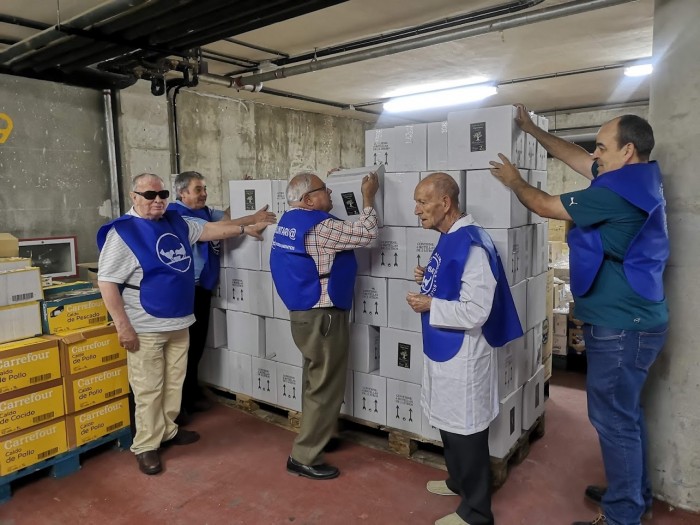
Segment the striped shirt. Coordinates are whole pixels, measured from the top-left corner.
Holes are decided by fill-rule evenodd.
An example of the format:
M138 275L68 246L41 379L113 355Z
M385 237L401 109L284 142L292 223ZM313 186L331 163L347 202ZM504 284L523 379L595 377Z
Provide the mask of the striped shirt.
M321 222L307 232L305 239L305 248L314 261L318 272L321 277L321 296L314 308L334 306L327 291L330 270L337 252L368 246L378 235L377 217L375 209L367 206L362 212L358 220L353 222L329 218Z

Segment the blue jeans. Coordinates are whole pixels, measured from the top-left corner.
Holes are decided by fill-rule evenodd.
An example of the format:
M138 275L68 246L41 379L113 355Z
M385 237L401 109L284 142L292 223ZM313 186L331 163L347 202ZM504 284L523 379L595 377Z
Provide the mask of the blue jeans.
M646 507L650 507L652 502L651 487L646 465L647 436L643 413L640 403L641 393L650 368L660 352L666 340L667 328L666 324L649 331L636 331L615 329L593 325L584 325L584 336L587 358L587 392L589 418L598 433L608 487L601 505L609 525L639 525Z

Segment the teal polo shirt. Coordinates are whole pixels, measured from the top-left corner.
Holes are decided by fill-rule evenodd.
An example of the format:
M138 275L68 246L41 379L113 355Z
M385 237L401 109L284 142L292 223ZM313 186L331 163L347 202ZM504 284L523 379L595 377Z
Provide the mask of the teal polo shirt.
M575 296L575 317L587 323L613 328L631 330L645 330L657 327L668 321L668 310L665 300L656 302L645 299L633 290L626 279L621 262L631 242L643 225L647 217L646 213L607 188L589 188L583 190L562 194L560 199L576 226L589 227L597 227L600 233L606 257L591 287L584 296ZM576 257L575 253L571 252L569 257Z

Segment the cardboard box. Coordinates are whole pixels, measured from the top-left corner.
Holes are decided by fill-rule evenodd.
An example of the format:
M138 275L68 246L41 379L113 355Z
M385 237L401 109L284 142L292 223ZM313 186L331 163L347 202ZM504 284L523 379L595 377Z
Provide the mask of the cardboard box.
M410 432L417 435L421 435L422 429L421 385L387 378L387 426Z
M262 270L262 242L248 235L239 236L224 239L222 243L222 267L255 270Z
M532 247L530 263L531 275L537 275L548 271L548 245L547 236L548 224L544 222L535 225L531 228L532 238Z
M545 148L538 141L537 146L537 154L536 165L535 169L545 171L547 170L547 152ZM538 114L537 119L537 126L544 130L548 131L549 122L547 118Z
M231 352L225 347L214 348L210 347L205 347L198 369L198 378L200 382L225 390L230 390L230 372L229 355ZM247 373L250 379L250 366Z
M215 287L212 291L211 307L216 308L227 309L227 299L226 294L227 286L226 273L226 269L222 267L219 272L219 278L217 283Z
M527 180L530 185L547 193L548 193L548 178L547 171L543 171L534 169L530 169L527 173ZM543 218L533 212L528 210L528 223L532 224L545 223L549 220L547 218Z
M227 329L228 349L234 351L257 357L265 357L266 346L265 339L265 319L259 316L230 310L226 312L227 322Z
M209 323L205 345L208 347L218 348L227 346L228 342L227 329L227 319L226 310L219 308L211 308L209 319Z
M254 214L257 211L268 204L270 210L275 209L273 198L272 181L269 179L261 179L259 180L229 180L229 189L230 216L234 219Z
M384 206L384 180L385 166L381 163L378 167L372 166L353 169L340 170L332 173L326 178L326 185L332 191L331 196L333 207L330 213L342 220L357 221L363 209L363 198L361 190L362 180L369 172L376 171L379 182L379 188L374 199L374 206L377 216L378 227L383 226Z
M387 277L400 278L407 274L406 243L406 228L400 227L384 227L379 230L378 238L372 243L373 245L370 251L370 272L373 277Z
M384 226L403 226L420 227L420 222L414 211L415 210L414 191L421 178L420 172L412 171L414 172L402 172L386 173L384 177Z
M414 281L414 271L417 266L426 266L428 263L436 245L440 237L440 233L436 231L419 228L406 228L406 260L407 258L405 279Z
M427 169L435 171L444 171L448 169L448 121L428 123L427 128Z
M532 135L525 133L525 153L524 151L525 159L525 163L523 167L527 168L529 170L533 170L537 169L537 153L538 143L536 139ZM530 112L530 115L534 123L538 123L538 117L534 113Z
M272 248L272 244L275 232L275 225L268 226L262 233L263 240L261 242L261 269L266 272L271 272L270 263L270 256ZM277 214L277 221L280 222L283 213Z
M273 305L272 278L270 272L257 271L233 268L227 268L225 273L226 279L227 309L247 313L269 317L273 317Z
M421 385L423 372L423 342L421 333L405 331L381 327L380 332L380 375L386 377Z
M386 407L387 401L386 378L381 376L376 372L369 374L354 371L354 385L353 414L356 418L382 425L386 425Z
M117 398L127 394L129 390L127 364L121 365L109 365L90 370L79 374L64 377L64 387L66 406L66 413L70 414Z
M553 219L548 219L549 227L549 241L555 241L567 243L567 236L571 226L571 222L569 221Z
M489 448L491 456L497 458L504 458L515 444L521 435L522 427L522 404L523 388L518 388L515 392L511 393L508 397L501 401L499 414L489 427Z
M550 380L552 376L552 369L553 359L551 354L550 356L546 358L543 364L544 371L544 381L546 382Z
M458 196L459 204L459 210L464 213L466 210L466 171L462 170L442 170L441 173L444 173L450 176L457 183L459 190ZM421 181L430 175L437 172L435 169L430 171L425 171L421 172L420 177Z
M402 279L388 279L388 327L391 328L422 333L421 314L414 312L406 300L406 297L409 292L420 292L420 287L415 281Z
M38 267L23 268L10 270L0 272L0 306L4 306L36 301L43 299L40 272Z
M387 300L387 285L386 278L358 276L355 283L354 302L354 323L365 324L375 326L387 326L388 321Z
M74 449L111 433L130 426L130 417L128 396L124 396L117 399L66 416L66 426L68 449Z
M232 351L228 351L228 385L230 391L247 395L252 396L253 392L252 371L252 357L248 355Z
M94 284L88 281L61 282L55 281L50 285L43 287L43 299L51 299L67 292L72 292L78 290L83 290L95 288Z
M8 271L10 270L27 268L32 266L31 258L15 257L0 257L0 272Z
M378 369L380 364L380 333L379 328L363 324L350 323L349 328L349 345L348 368L365 373L370 373Z
M526 324L527 322L527 315L526 311L527 305L527 288L526 281L520 281L519 283L510 287L511 292L521 325L523 332L527 330Z
M273 281L273 314L274 318L286 320L290 320L290 316L288 308L286 306L277 292Z
M513 192L492 175L489 170L466 171L466 209L483 228L510 228L523 226L528 223L528 211Z
M0 436L23 430L32 426L44 423L64 415L64 409L63 386L60 378L49 382L10 392L0 394Z
M107 365L113 365L118 362L125 362L127 358L127 352L119 342L118 336L115 326L109 326L66 332L59 335L46 336L47 339L54 339L58 341L61 363L61 371L64 376L79 373Z
M41 338L31 338L0 345L0 393L10 392L50 381L61 377L61 371L58 346L57 342Z
M523 387L522 424L522 430L527 432L534 424L538 417L544 413L545 398L544 393L545 371L544 366L540 365L536 372L526 383Z
M348 369L346 372L346 379L343 402L340 409L340 414L351 416L353 415L353 406L354 378L354 374L352 370Z
M10 306L0 307L0 343L11 341L19 340L41 334L42 330L40 302L23 303Z
M265 320L265 352L264 356L268 359L278 362L298 367L303 366L303 357L296 345L292 337L290 321L269 318Z
M395 152L394 157L395 163L391 170L396 172L409 171L423 171L427 169L427 124L411 124L407 125L395 126L394 131L394 140Z
M277 371L278 363L273 361L256 357L252 357L251 361L253 382L252 389L252 397L264 401L275 404L277 403Z
M566 335L560 335L554 334L552 341L552 355L566 356L568 352L568 340Z
M568 313L561 311L555 311L553 314L554 323L553 334L566 337L568 332Z
M521 230L518 228L501 228L495 229L491 228L485 230L491 238L500 257L504 268L509 285L512 286L521 281L523 272L524 245L522 239Z
M516 368L514 352L514 347L511 343L502 347L495 348L498 371L498 392L499 400L503 400L515 391L515 368Z
M106 325L109 319L108 313L98 289L86 289L84 290L77 290L60 295L42 302L42 328L45 334L53 334L87 328Z
M66 426L64 417L40 426L13 433L0 438L0 446L4 452L0 461L0 476L4 476L60 454L67 451Z
M527 286L527 299L526 328L529 330L546 319L546 301L547 279L547 273L542 273L526 280Z
M15 257L19 257L19 250L18 239L12 235L8 233L0 233L0 257L4 258Z
M273 203L269 210L277 215L278 221L280 217L289 207L286 194L288 182L287 180L271 180L272 199Z
M277 363L277 404L282 407L298 411L301 411L302 405L302 368L298 366L294 366L281 363Z
M394 140L395 128L387 128L383 129L365 130L365 166L378 166L383 163L387 171L396 171L394 168L394 157L395 151Z

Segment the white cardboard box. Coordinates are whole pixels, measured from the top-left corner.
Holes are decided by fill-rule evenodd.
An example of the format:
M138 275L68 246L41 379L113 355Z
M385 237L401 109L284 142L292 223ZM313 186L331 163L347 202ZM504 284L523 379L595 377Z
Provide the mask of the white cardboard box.
M354 322L360 324L366 324L374 326L387 326L388 319L387 314L387 284L385 278L375 277L358 276L356 279L354 297Z
M528 330L534 328L537 324L541 324L547 316L546 309L546 299L547 273L545 272L526 280L527 286L527 315L526 325Z
M421 314L414 312L408 304L406 297L409 292L420 292L420 287L415 281L402 279L388 279L388 327L396 329L417 332L422 332L421 318Z
M428 153L427 156L427 170L444 171L448 169L448 125L447 121L428 123L427 140Z
M276 214L278 221L280 217L288 208L288 204L286 194L286 190L288 182L287 180L271 180L272 201L272 205L268 211L270 211Z
M261 179L257 180L229 180L230 217L234 219L253 214L267 204L271 210L274 209L274 205L272 193L272 181L268 179Z
M510 289L519 318L523 332L526 332L527 314L526 310L527 306L527 288L526 281L524 280L514 285L510 286Z
M281 298L277 292L273 281L273 317L279 319L283 319L289 321L290 319L289 311L283 302Z
M444 170L440 172L447 174L454 179L457 184L459 189L459 210L464 213L466 209L466 171L462 170ZM436 172L436 170L427 171L421 172L421 181L430 175Z
M227 318L227 329L228 347L230 350L250 355L256 357L265 357L265 318L250 314L228 310L226 314Z
M248 235L241 236L224 239L222 244L223 256L223 266L229 268L234 268L256 270L261 270L262 266L262 242Z
M537 158L536 169L538 170L547 171L547 153L546 149L542 145L538 143L537 152ZM538 116L537 124L542 130L548 131L548 119L542 116Z
M209 347L218 348L223 346L227 346L228 342L227 335L227 327L226 310L218 308L211 308L206 342L205 345Z
M528 170L527 179L528 183L534 187L548 193L548 180L547 171L536 170ZM547 222L548 219L540 217L540 216L533 212L528 210L528 223L535 224Z
M346 372L346 379L344 395L343 402L340 409L340 414L344 414L349 416L353 416L353 404L354 398L353 394L354 390L354 372L349 369Z
M421 179L421 173L415 172L400 172L386 173L384 177L384 226L420 226L420 221L413 211L415 210L414 191Z
M519 232L519 228L501 228L495 229L491 228L486 230L491 238L503 264L507 279L510 286L520 281L519 277L522 273L521 266L522 253L521 252L522 246L520 242Z
M371 276L371 265L370 261L371 257L371 246L377 242L376 238L368 247L356 248L354 251L356 259L357 265L357 275Z
M217 283L215 287L212 291L212 295L211 306L213 307L225 309L227 308L227 301L226 292L227 288L226 269L222 267L219 272L219 278Z
M536 230L536 225L528 224L518 228L519 242L521 246L521 253L522 253L520 266L521 272L518 276L518 281L526 279L533 275L532 268L534 233Z
M417 332L411 332L389 328L380 328L380 375L386 377L418 384L422 383L423 365L423 347L422 334Z
M503 153L518 167L524 167L525 159L525 135L514 120L517 110L514 106L509 105L489 108L472 109L448 113L448 164L450 170L473 169L486 169L490 168L489 162L498 158L498 153Z
M6 306L35 301L43 299L43 293L41 282L40 269L37 267L22 268L4 271L0 272L0 306Z
M414 280L414 271L417 265L425 267L428 263L432 253L440 237L440 233L436 231L419 228L406 228L406 235L407 243L406 256L407 261L405 279Z
M303 365L303 358L301 353L294 343L291 333L290 322L282 319L267 318L265 321L265 357L271 360L299 367Z
M523 387L522 424L522 429L525 431L529 430L534 424L537 418L544 413L545 396L544 395L544 366L539 366L537 371L526 383Z
M384 165L375 166L341 170L331 173L326 180L326 185L331 191L331 198L333 207L329 213L342 220L357 221L363 209L363 198L361 190L362 179L372 171L376 171L379 179L379 188L374 199L374 208L377 214L378 226L383 226L384 194L383 190L384 180Z
M294 366L277 362L277 404L283 407L298 411L301 411L302 403L302 368L298 366Z
M421 436L422 428L421 385L387 378L387 426L407 431Z
M427 124L411 124L409 125L396 126L394 129L394 139L395 151L394 158L395 162L392 171L400 172L403 171L423 171L427 169Z
M532 368L529 374L534 375L539 367L544 361L543 355L544 347L544 340L543 331L544 321L534 326L532 333Z
M466 172L466 209L483 228L509 228L518 227L528 223L528 210L520 202L514 192L505 186L487 170L476 170Z
M226 268L226 287L227 309L269 317L273 317L273 287L271 273L267 272L232 268Z
M525 145L525 149L524 153L525 157L525 162L523 167L527 169L537 169L538 151L537 153L538 146L538 142L532 135L525 133L524 135ZM538 116L530 111L530 115L534 123L538 123Z
M267 272L271 271L270 266L270 255L272 247L272 243L275 231L275 225L269 225L262 233L263 239L261 242L261 269ZM283 214L277 214L277 221L279 222Z
M229 351L228 357L229 367L229 389L234 392L252 396L252 372L251 368L252 358L250 355L239 353L240 352Z
M22 303L15 305L0 307L0 343L12 341L26 338L42 334L41 312L39 300L34 302Z
M395 171L394 168L394 128L387 128L383 129L365 130L365 166L377 166L384 163L387 171Z
M532 332L529 331L519 338L508 343L513 349L514 363L514 373L515 389L521 388L529 378L532 365L531 353L532 347Z
M521 434L522 426L522 388L519 388L502 401L500 403L500 411L498 416L491 424L489 428L489 448L491 456L497 458L504 458L517 441Z
M252 357L251 361L252 377L253 381L252 388L252 397L264 401L275 404L277 403L277 363L273 361L256 357Z
M379 230L379 234L377 240L373 242L373 246L370 250L370 272L373 277L389 277L398 278L402 277L407 273L406 264L406 250L407 246L406 235L406 228L400 227L384 227Z
M532 242L531 261L530 266L532 275L538 275L548 270L548 222L542 222L544 223L535 224L531 231L533 238Z
M514 346L510 343L502 347L495 348L498 367L498 390L499 400L503 400L515 391L515 363Z
M229 376L229 351L226 347L218 348L205 347L202 356L198 369L198 376L199 380L205 383L225 390L229 390L230 381Z
M365 373L371 373L379 368L380 360L380 333L377 327L361 324L351 323L349 326L349 343L348 368Z
M353 416L359 419L376 423L380 425L386 425L386 405L387 401L386 394L386 378L381 376L376 372L370 374L354 371Z

